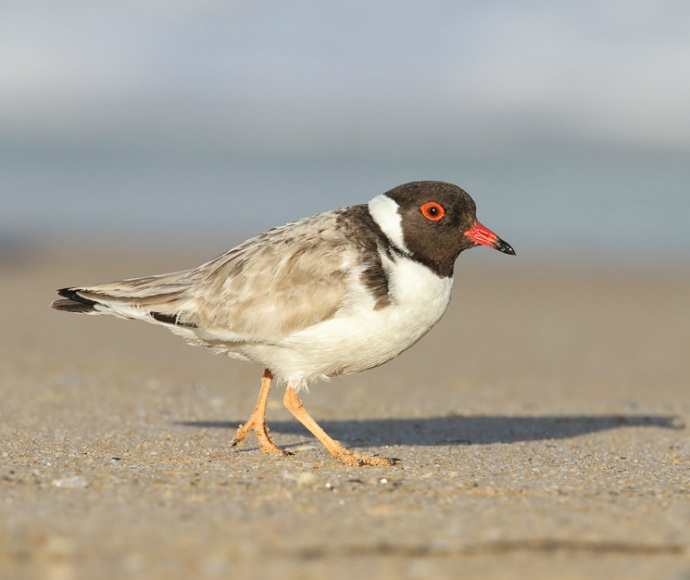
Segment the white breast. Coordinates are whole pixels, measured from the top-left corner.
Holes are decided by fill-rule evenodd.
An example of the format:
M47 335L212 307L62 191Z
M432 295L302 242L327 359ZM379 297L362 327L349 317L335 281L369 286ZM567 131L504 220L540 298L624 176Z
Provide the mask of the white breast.
M279 345L256 347L264 353L254 351L252 358L270 358L272 371L283 380L303 384L313 379L361 371L383 364L414 344L441 318L449 302L453 284L453 278L440 278L423 265L407 257L397 257L394 261L382 254L381 258L389 276L390 305L377 311L372 297L359 281L359 274L353 271L353 290L346 304L335 317L294 334L281 341Z

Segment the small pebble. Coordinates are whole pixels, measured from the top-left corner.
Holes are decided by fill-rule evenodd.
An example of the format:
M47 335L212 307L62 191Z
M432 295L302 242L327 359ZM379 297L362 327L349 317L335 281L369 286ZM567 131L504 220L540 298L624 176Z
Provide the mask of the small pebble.
M297 488L304 488L313 487L317 484L318 480L315 474L311 472L301 472L297 477Z
M62 488L86 488L88 485L88 481L82 476L74 476L60 479L56 479L51 482L51 485Z

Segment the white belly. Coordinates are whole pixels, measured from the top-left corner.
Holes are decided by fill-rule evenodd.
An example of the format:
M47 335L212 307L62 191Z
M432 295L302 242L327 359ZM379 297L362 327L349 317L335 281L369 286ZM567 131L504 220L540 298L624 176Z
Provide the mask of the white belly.
M277 377L294 384L304 384L313 379L361 371L383 364L414 344L436 324L445 311L450 299L453 283L453 278L440 278L424 266L410 259L398 257L394 263L382 255L388 273L391 304L379 310L374 310L374 300L363 287L352 295L346 305L332 318L287 337L277 345L256 346L249 358L271 361L270 368Z

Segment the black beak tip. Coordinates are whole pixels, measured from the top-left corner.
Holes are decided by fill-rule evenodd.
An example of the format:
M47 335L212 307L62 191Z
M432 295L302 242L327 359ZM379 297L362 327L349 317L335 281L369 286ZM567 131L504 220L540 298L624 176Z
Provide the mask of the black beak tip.
M515 251L510 244L499 238L494 247L497 250L503 253L510 255L516 255Z

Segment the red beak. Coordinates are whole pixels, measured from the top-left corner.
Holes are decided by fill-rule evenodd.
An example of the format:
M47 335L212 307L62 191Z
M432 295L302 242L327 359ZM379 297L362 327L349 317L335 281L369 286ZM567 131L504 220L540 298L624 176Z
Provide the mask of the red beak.
M474 227L464 232L464 235L469 238L475 243L491 247L503 253L515 255L514 249L506 242L499 237L493 232L477 221L474 226Z

